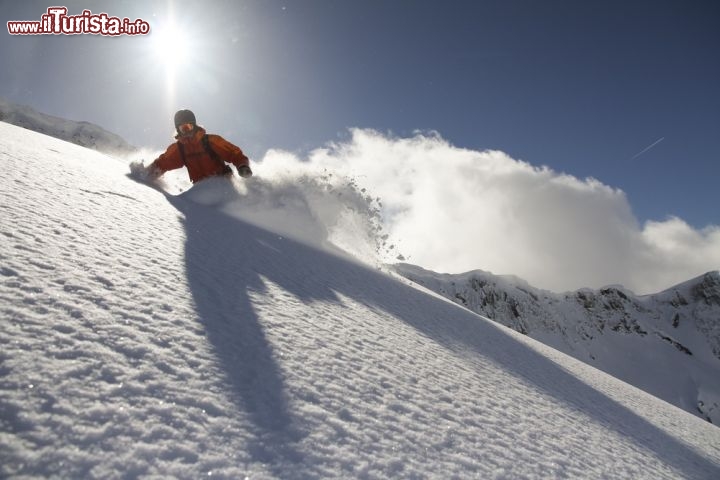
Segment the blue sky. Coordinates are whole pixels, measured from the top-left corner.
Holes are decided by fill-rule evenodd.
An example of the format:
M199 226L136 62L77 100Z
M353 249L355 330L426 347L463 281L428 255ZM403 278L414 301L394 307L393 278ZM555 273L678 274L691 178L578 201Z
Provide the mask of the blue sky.
M262 158L270 147L303 152L349 137L348 127L371 128L405 138L417 131L436 131L456 148L501 150L516 159L582 178L589 176L625 192L639 223L675 215L697 228L720 224L720 87L720 3L713 1L548 1L276 0L181 2L75 0L63 3L73 15L84 10L149 21L153 33L146 37L52 36L12 36L4 32L0 48L0 97L52 114L96 123L138 145L162 149L172 140L171 114L179 107L193 108L202 124L241 146L254 158ZM2 2L2 20L39 20L51 2ZM172 66L157 48L158 33L173 22L183 34Z

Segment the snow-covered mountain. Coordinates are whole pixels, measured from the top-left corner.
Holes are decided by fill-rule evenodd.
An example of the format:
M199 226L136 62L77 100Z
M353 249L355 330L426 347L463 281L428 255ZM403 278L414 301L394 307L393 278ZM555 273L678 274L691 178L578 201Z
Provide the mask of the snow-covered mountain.
M324 222L342 211L332 190L319 190L316 185L265 177L262 163L248 182L205 181L178 196L128 179L128 162L0 122L0 329L0 477L5 478L467 478L711 479L720 477L720 428L541 343L473 313L394 274L369 267L333 245L334 238L345 238ZM357 224L341 214L343 229Z
M553 347L720 426L720 272L714 271L654 295L638 296L621 287L608 287L597 290L586 289L560 294L537 289L512 276L498 276L482 271L474 271L458 275L438 274L412 265L400 264L395 267L399 273L471 310Z
M137 148L129 144L119 136L91 123L73 121L52 116L38 112L27 106L23 106L10 103L0 98L0 120L15 125L105 153L123 155L136 152Z

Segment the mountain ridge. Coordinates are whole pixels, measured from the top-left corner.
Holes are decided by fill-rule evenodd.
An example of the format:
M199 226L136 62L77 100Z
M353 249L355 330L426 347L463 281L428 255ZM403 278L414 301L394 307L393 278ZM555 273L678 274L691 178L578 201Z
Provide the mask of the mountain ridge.
M0 120L30 130L108 154L115 155L127 155L137 152L138 148L130 144L119 136L95 124L84 121L75 121L53 116L39 112L28 106L14 104L0 98Z

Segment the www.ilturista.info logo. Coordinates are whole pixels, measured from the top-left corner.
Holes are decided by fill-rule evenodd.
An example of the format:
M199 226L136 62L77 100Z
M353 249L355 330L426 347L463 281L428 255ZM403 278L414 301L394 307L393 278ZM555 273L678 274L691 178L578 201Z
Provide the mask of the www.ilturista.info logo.
M66 35L87 34L117 36L122 35L147 35L150 31L149 23L141 19L131 21L127 18L121 18L110 16L106 13L94 14L89 10L85 10L79 15L67 15L67 7L51 7L47 9L47 13L42 15L40 21L7 21L8 32L13 35L42 35L46 34L59 35Z

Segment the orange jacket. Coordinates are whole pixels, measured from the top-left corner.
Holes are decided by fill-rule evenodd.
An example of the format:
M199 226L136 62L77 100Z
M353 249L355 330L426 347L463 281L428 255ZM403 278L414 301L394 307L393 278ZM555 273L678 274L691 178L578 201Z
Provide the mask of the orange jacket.
M206 134L206 130L199 126L191 136L177 136L177 141L183 145L184 163L178 143L174 143L162 154L148 166L148 170L155 176L159 176L169 170L178 169L186 165L191 182L195 183L208 177L226 174L226 162L231 163L237 167L245 165L249 167L249 159L240 148L227 141L219 135L208 134L209 145L221 160L215 160L206 150L202 142L202 138Z

